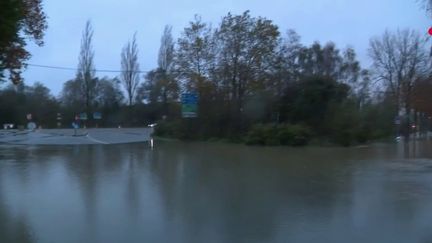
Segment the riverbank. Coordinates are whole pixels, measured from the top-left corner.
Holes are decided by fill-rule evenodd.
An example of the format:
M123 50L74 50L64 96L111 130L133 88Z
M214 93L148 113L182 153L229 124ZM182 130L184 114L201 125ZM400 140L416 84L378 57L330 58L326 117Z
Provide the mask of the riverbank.
M158 122L155 128L155 136L162 137L174 138L186 141L214 141L232 143L238 143L250 145L267 146L303 146L310 145L335 146L343 146L347 147L371 143L371 142L385 140L394 141L393 133L389 128L389 131L373 132L364 128L357 128L353 129L347 128L342 128L338 129L335 127L327 131L318 129L302 124L292 124L286 123L274 124L274 123L250 125L242 130L221 130L218 132L213 131L211 127L207 127L197 121L196 122L180 120L182 121L166 121Z
M295 147L317 147L324 148L347 147L367 147L377 145L388 144L392 144L401 142L392 137L377 139L369 141L362 143L356 143L346 146L332 142L327 139L319 139L315 138L311 140L308 144L300 146L285 145L279 144L247 144L244 140L240 139L217 138L201 139L182 139L173 137L155 136L151 136L155 141L170 142L176 142L199 143L219 144L223 144L230 145L228 144L238 145L244 145L250 147Z

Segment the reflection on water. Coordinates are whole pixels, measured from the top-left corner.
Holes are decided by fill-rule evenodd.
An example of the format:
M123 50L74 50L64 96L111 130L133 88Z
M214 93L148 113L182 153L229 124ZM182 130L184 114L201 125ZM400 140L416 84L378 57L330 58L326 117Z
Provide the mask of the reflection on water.
M0 242L362 242L432 242L432 231L432 143L422 142L407 147L402 144L352 148L267 148L217 144L194 143L156 142L153 148L147 144L104 146L84 146L0 147Z

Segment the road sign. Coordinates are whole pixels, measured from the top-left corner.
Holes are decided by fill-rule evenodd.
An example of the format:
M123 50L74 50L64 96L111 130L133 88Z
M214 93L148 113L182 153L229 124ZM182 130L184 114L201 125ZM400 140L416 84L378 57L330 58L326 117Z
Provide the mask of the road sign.
M195 93L186 93L182 94L181 98L182 104L197 104L198 100L198 95Z
M195 93L185 93L181 95L182 111L182 117L185 118L193 118L198 116L197 113L198 104L197 106L198 100L198 95Z
M394 124L396 125L400 125L401 124L401 120L399 116L397 116L396 118L395 116Z
M192 118L197 117L197 105L195 104L196 105L187 104L183 104L182 107L182 117L185 118Z
M81 120L87 120L88 119L87 114L88 113L80 113L79 118Z
M29 130L33 130L32 131L36 129L36 124L33 122L29 122L27 125L27 129Z
M94 112L93 114L93 118L94 120L98 120L102 119L102 114L99 112Z

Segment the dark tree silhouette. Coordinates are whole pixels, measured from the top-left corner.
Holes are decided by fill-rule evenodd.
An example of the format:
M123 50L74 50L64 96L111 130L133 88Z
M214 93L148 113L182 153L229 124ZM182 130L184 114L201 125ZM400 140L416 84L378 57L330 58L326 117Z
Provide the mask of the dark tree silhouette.
M15 85L21 81L21 72L23 67L25 67L24 62L30 58L30 53L25 49L28 39L32 39L39 46L43 45L43 40L44 32L47 28L46 17L42 8L42 0L1 0L0 5L0 81L5 79L6 75Z
M136 40L136 34L133 35L132 41L128 42L123 49L121 55L121 68L122 70L120 79L122 84L126 91L129 106L132 106L135 100L136 93L139 83L139 71L140 73L138 58L138 48Z
M85 107L87 112L89 112L95 100L97 91L97 81L95 75L94 56L94 52L92 44L93 32L92 26L90 21L87 21L83 34L81 42L81 49L79 59L78 70L76 79L79 83L82 97L83 98Z

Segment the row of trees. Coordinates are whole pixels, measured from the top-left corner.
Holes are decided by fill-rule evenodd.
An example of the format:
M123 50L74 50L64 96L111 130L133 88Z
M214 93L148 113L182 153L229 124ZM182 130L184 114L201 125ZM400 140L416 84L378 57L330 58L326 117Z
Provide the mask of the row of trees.
M55 127L57 120L56 116L60 109L60 105L56 99L51 95L49 89L42 84L38 82L31 86L26 86L22 82L16 85L10 85L0 90L0 124L11 123L23 125L27 123L26 114L33 113L38 124L42 124L47 127Z
M277 27L268 19L251 17L248 11L240 15L227 14L216 28L212 28L197 17L184 30L173 51L172 68L153 71L145 83L151 102L173 103L177 100L178 90L198 93L200 98L198 121L183 123L184 133L176 134L184 137L195 136L201 137L228 136L245 133L256 123L287 123L302 124L310 128L317 137L333 137L333 140L366 140L398 133L407 136L411 131L411 126L422 124L421 129L427 129L430 112L427 108L431 101L427 96L425 91L431 85L430 72L431 59L426 46L428 41L418 32L411 30L386 31L382 36L371 39L370 50L373 66L370 70L362 69L352 48L341 50L330 42L324 45L317 42L308 47L301 44L300 37L295 31L289 30L286 36L282 36ZM399 127L392 126L396 123L400 123Z
M186 138L198 138L202 139L214 137L242 138L258 124L296 124L308 129L314 137L329 139L341 143L361 142L402 132L409 133L411 124L420 124L426 129L431 111L429 106L430 102L427 91L431 89L430 69L431 59L426 46L427 40L413 30L386 31L382 36L371 39L370 50L373 66L369 71L361 67L353 48L339 49L332 41L323 45L317 42L309 46L302 45L300 36L293 30L281 35L279 28L270 20L260 17L252 17L248 11L239 15L227 14L215 28L197 16L184 29L180 37L175 42L171 27L167 26L162 35L157 68L142 75L139 65L136 35L123 48L120 59L122 73L116 78L97 77L92 44L93 30L89 21L84 29L76 78L65 83L60 97L55 101L59 109L71 120L76 113L102 111L105 125L110 126L121 124L133 126L141 126L149 122L163 121L159 129L160 134ZM181 119L179 95L186 92L198 93L198 119ZM395 119L402 122L399 130L394 126Z

